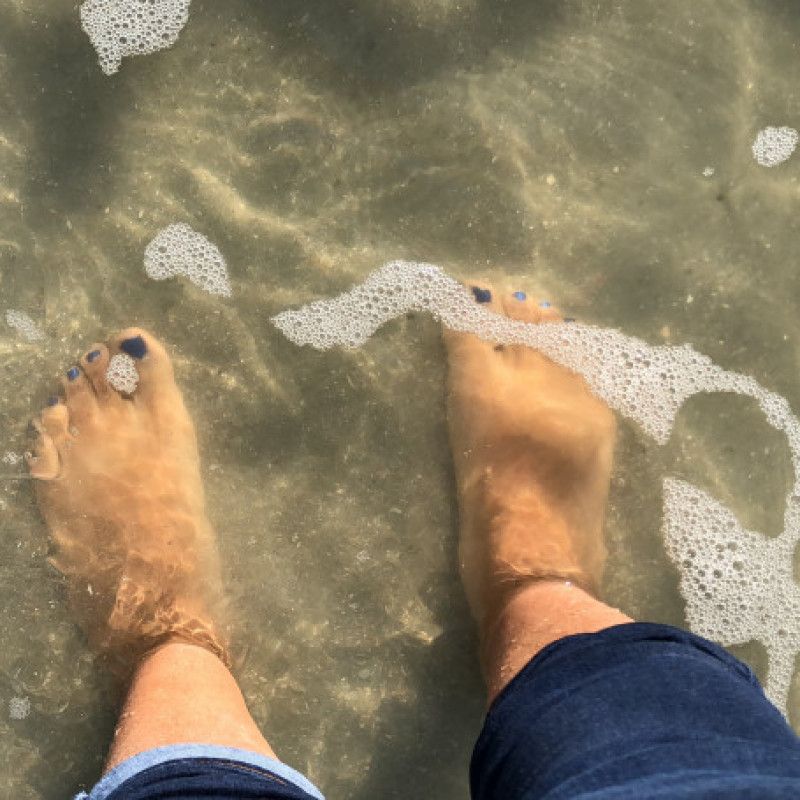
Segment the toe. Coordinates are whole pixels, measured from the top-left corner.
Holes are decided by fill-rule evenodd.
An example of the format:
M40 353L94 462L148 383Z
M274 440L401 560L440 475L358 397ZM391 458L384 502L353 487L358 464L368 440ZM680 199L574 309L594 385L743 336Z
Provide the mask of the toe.
M560 313L550 301L539 298L535 295L521 290L504 293L502 300L503 311L508 317L517 321L533 324L550 323L560 321L561 317ZM511 364L517 367L535 368L543 357L539 352L530 347L519 345L503 348L504 359L509 359Z
M117 354L125 354L133 359L139 378L139 383L133 395L135 401L148 404L159 403L162 399L174 403L175 395L179 393L174 380L174 373L171 361L164 347L155 336L140 328L128 328L113 337L109 344L108 351L112 357Z
M40 480L52 480L59 476L61 462L58 449L52 438L46 431L41 420L34 420L33 425L37 434L36 439L31 452L25 454L25 459L31 476Z
M44 409L41 413L39 419L33 421L33 427L41 434L45 434L55 443L57 447L61 447L69 437L70 415L67 407L63 402L59 401Z
M75 425L80 425L96 411L97 405L96 397L92 386L83 370L77 365L72 365L66 371L62 378L62 383L66 405L61 406L65 414L68 412L68 416ZM59 409L59 406L53 406L52 409Z
M540 310L540 321L545 322L563 322L564 319L560 310L556 306L545 300L543 300L538 303Z
M537 300L532 296L521 290L505 293L502 299L503 311L508 317L516 320L534 323L557 321L561 320L560 312L550 301L542 299Z
M444 341L450 356L460 358L472 356L485 357L492 351L493 345L472 334L452 330L445 327L443 331ZM498 292L488 283L480 281L471 284L466 287L475 302L489 310L495 313L502 313L502 304Z
M57 449L51 439L45 435L41 435L38 440L33 452L25 455L30 475L39 480L52 480L58 477L60 470L60 459Z
M112 401L119 396L107 383L106 374L110 358L109 351L104 343L94 343L83 355L80 362L80 366L99 402L107 402Z

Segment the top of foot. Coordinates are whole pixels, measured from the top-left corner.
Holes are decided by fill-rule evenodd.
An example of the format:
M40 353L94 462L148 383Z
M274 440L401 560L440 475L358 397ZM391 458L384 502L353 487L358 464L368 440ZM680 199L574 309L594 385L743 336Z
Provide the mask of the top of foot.
M581 377L525 346L496 346L473 335L444 330L449 364L448 393L448 420L459 498L460 528L460 562L465 589L475 616L480 620L520 584L540 577L572 581L596 592L605 557L602 533L603 514L609 486L615 427L611 410L592 394ZM497 313L535 324L566 324L555 307L519 292L502 291L486 286L473 290L476 299Z
M212 612L221 595L218 559L212 530L206 518L194 428L174 379L171 362L162 344L148 332L132 327L104 342L90 345L76 364L68 366L62 379L62 389L33 423L38 435L28 466L36 482L36 496L55 547L52 562L67 580L71 604L95 649L109 657L111 664L123 670L150 648L172 637L195 641L223 655L225 650ZM134 358L140 383L131 395L120 394L105 377L111 357L123 353Z

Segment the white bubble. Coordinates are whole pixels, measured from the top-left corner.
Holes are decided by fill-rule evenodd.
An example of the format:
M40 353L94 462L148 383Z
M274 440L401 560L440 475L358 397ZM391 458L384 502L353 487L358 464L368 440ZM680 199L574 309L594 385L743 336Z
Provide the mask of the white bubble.
M6 321L9 326L13 328L26 340L30 342L40 341L45 338L44 334L32 319L28 315L23 312L10 309L6 311Z
M532 346L556 362L582 375L592 390L618 412L635 420L662 445L668 441L677 412L688 397L701 392L731 392L755 398L770 424L787 435L795 472L795 484L787 500L783 532L774 540L742 529L730 511L691 484L669 479L664 484L664 530L666 547L681 573L681 590L687 603L687 618L691 629L727 645L758 639L769 652L768 696L785 714L795 654L800 650L800 593L793 579L792 556L800 535L800 424L785 399L764 389L752 378L725 370L689 346L653 346L615 330L575 323L537 325L507 318L476 302L470 291L432 264L394 261L375 271L361 284L341 295L277 314L271 321L293 342L321 349L360 346L384 323L409 311L428 311L450 329L474 334L495 344Z
M101 68L106 75L117 73L123 57L149 54L172 46L188 20L190 0L88 0L80 6L80 16L82 27L89 37L97 53Z
M204 236L183 223L175 223L162 230L147 246L144 257L144 264L147 275L156 280L163 280L179 275L186 276L196 285L209 293L229 297L232 293L225 260L218 248Z
M31 703L29 697L13 697L8 701L9 715L12 720L20 720L24 719L29 715L31 708Z
M11 451L5 452L0 460L4 464L14 466L18 464L23 460L22 456L16 453Z
M134 359L130 356L126 354L116 354L110 360L106 373L106 378L110 385L118 391L128 394L132 394L138 386L139 381L139 377Z
M759 132L752 146L752 152L757 162L762 166L773 167L786 161L793 154L798 142L798 132L793 128L784 126L779 128L773 127L767 127Z
M795 653L800 649L800 591L793 577L793 536L787 532L774 539L744 529L729 510L701 489L676 479L667 479L664 483L664 533L667 552L680 570L680 590L686 601L687 620L691 629L701 635L725 644L740 644L757 639L765 645L770 657L766 692L775 704L785 709L792 677Z

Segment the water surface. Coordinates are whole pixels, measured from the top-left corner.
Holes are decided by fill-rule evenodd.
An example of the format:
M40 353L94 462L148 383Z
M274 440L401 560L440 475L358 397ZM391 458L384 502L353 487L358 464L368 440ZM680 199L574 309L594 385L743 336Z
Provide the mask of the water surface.
M735 0L580 2L425 0L193 1L189 23L173 49L124 63L117 76L103 76L71 2L7 0L0 9L0 307L24 310L44 327L48 341L31 345L0 329L0 451L24 451L26 420L46 399L58 374L92 341L130 323L146 326L168 343L199 430L209 500L249 652L238 674L254 715L281 757L310 776L331 798L418 797L466 798L468 756L481 722L483 699L472 628L454 569L457 521L443 410L444 355L436 325L422 315L391 322L361 350L320 353L290 345L267 319L279 310L346 289L392 257L432 261L464 280L493 282L554 300L570 315L658 343L690 342L725 368L751 375L800 410L797 243L800 155L773 170L757 166L749 149L758 129L800 121L799 14L790 3ZM114 689L97 670L63 605L61 584L46 563L47 541L26 481L3 478L0 495L0 795L28 800L60 800L96 778L114 725ZM660 480L673 473L706 487L753 529L776 535L792 475L786 445L748 401L714 396L688 402L665 449L623 422L608 525L611 554L606 597L637 618L683 625L683 604L660 538ZM161 228L181 220L215 241L229 261L233 299L212 298L185 281L150 282L141 266L144 247ZM14 697L30 697L30 715L12 720L8 703ZM765 654L752 647L739 650L764 673Z

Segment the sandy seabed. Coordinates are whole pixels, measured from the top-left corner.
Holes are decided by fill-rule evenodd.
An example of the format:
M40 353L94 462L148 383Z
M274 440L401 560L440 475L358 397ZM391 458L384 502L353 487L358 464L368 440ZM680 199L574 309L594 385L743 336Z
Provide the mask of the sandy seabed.
M189 23L171 50L124 62L117 76L103 76L72 4L10 0L0 10L0 306L23 310L40 324L47 339L33 344L0 329L0 453L24 451L27 418L44 402L60 372L92 341L131 323L148 327L168 343L199 430L211 515L217 526L247 654L238 674L254 715L283 759L309 775L330 797L403 798L411 784L420 797L467 798L467 762L484 710L473 632L455 570L457 522L443 411L444 355L436 325L423 315L392 322L360 350L321 353L290 344L268 321L278 311L344 290L390 258L431 261L467 282L486 280L554 300L570 315L660 344L689 342L725 368L750 375L800 409L797 246L800 155L771 170L756 165L749 145L765 125L798 125L798 13L780 2L607 3L451 0L269 2L193 0ZM0 795L30 800L58 800L95 780L113 727L115 698L65 611L59 581L48 567L46 534L19 466L0 464ZM637 618L683 625L683 603L660 537L661 479L669 473L704 487L735 511L745 527L777 535L792 474L785 443L748 400L714 395L689 401L663 449L623 422L607 529L611 548L606 597ZM212 239L228 259L233 298L210 297L184 280L152 282L142 269L143 250L160 228L183 221ZM736 650L764 674L765 655L751 646ZM800 715L800 693L793 692L791 711Z

